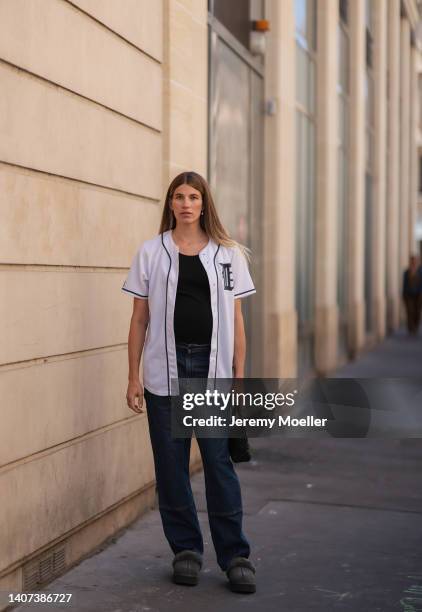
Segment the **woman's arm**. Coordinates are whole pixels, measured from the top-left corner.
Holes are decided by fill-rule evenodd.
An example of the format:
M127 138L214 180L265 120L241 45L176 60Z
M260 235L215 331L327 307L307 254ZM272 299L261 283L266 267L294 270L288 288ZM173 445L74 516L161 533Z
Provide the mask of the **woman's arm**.
M241 307L241 298L237 298L235 301L234 328L234 356L233 365L235 378L244 378L244 369L246 353L246 338L243 317Z
M139 379L139 369L140 361L144 345L146 333L149 321L149 308L147 299L142 299L134 298L133 308L128 339L128 358L129 364L128 387L126 398L129 407L136 412L142 412L143 396L143 388ZM135 399L138 398L138 403Z

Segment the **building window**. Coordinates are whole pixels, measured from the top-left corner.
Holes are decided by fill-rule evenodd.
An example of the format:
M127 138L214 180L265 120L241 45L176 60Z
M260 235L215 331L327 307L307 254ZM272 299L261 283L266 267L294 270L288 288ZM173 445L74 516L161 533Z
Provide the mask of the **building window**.
M418 77L418 81L419 101L420 99L419 108L419 127L421 131L422 129L422 73L419 73Z
M419 159L419 192L422 196L422 156L420 156Z
M343 23L347 25L348 21L348 0L339 0L339 10L340 18Z
M295 0L295 17L296 41L305 49L312 50L316 50L317 42L316 6L316 0Z
M372 331L373 325L373 302L372 279L372 246L373 242L372 238L373 224L373 153L374 131L374 80L372 64L373 25L372 4L372 0L366 0L366 37L367 45L366 62L365 85L365 115L366 155L365 160L366 164L365 181L365 268L364 281L365 309L366 313L365 322L366 332Z
M317 42L316 31L316 0L295 0L296 38L296 192L296 307L298 315L299 353L299 373L303 374L313 366L314 285L315 181L315 132L316 46Z
M249 50L249 36L251 28L250 17L250 0L209 0L209 10L227 29L230 33Z
M372 35L373 25L372 20L373 22L372 11L372 0L366 0L366 60L367 66L372 67L373 63L373 39Z
M347 262L348 234L348 204L349 182L349 86L350 72L349 68L350 60L350 45L347 21L341 11L338 26L338 54L339 60L337 81L338 103L338 190L337 253L337 300L339 312L339 342L338 346L340 356L347 353L347 290L348 268ZM340 8L347 13L347 2L340 2Z

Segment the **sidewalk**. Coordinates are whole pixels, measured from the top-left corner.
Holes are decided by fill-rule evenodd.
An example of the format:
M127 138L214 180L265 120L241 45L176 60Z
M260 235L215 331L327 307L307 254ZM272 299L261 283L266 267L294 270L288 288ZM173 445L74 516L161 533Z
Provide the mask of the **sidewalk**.
M339 439L313 440L275 437L252 440L254 460L237 468L242 485L245 516L244 529L252 545L252 557L257 567L257 592L253 595L237 595L228 590L226 578L217 565L208 527L202 473L195 475L192 482L205 542L204 566L198 587L183 587L172 584L170 567L172 556L163 535L158 511L152 511L134 523L116 540L49 585L47 592L73 593L71 603L57 606L18 606L15 610L65 610L112 612L174 612L243 611L248 610L297 612L328 611L366 612L413 611L422 610L422 496L421 477L422 439L394 440ZM422 368L422 339L408 340L402 333L384 342L380 347L339 371L339 376L416 376Z
M349 363L336 371L336 377L352 377L356 378L373 377L383 378L394 377L409 377L422 378L422 332L420 331L418 336L414 337L409 337L406 331L402 328L393 335L389 336L372 350L362 355L355 361Z

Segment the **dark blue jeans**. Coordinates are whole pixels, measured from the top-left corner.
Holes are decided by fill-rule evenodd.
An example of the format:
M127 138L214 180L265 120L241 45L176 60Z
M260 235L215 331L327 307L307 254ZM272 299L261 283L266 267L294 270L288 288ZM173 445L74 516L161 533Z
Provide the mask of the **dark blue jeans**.
M203 541L190 482L189 465L191 438L171 438L171 401L169 396L158 396L145 389L150 435L154 458L159 505L159 509L165 535L174 554L184 550L193 550L203 554ZM229 455L227 436L226 438L197 438L203 464L205 480L208 516L212 538L220 568L225 571L234 556L250 557L250 546L242 530L242 505L240 484ZM207 378L209 363L210 345L177 344L178 378Z

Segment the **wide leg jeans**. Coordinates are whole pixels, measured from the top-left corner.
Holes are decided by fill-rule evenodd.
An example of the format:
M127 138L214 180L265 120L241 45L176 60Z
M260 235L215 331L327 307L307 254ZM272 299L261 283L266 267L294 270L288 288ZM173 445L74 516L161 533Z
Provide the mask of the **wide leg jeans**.
M191 438L171 438L171 401L169 396L158 396L145 389L150 435L154 458L159 507L164 533L174 554L184 550L193 550L203 554L203 541L190 482L189 465ZM197 439L203 463L209 524L219 566L224 572L234 556L250 557L250 546L242 530L242 504L240 484L229 455L228 438L202 438ZM178 378L207 378L209 363L210 345L177 344Z

